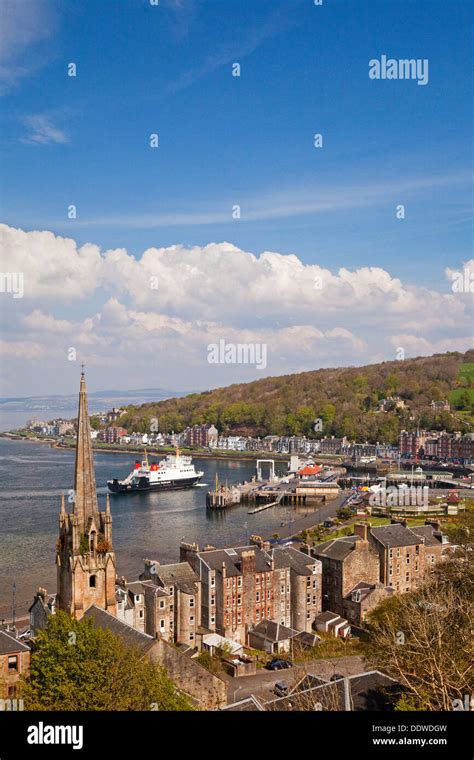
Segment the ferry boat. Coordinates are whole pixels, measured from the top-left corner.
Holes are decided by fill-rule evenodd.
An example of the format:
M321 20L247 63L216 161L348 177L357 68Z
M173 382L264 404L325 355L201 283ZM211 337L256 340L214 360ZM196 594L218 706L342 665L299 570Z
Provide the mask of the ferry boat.
M191 457L181 455L179 449L175 449L177 454L169 455L157 463L149 464L148 457L145 449L145 457L143 461L136 461L133 471L123 480L114 479L106 481L109 491L113 493L126 492L139 492L162 490L174 490L192 487L200 481L204 473L195 469Z

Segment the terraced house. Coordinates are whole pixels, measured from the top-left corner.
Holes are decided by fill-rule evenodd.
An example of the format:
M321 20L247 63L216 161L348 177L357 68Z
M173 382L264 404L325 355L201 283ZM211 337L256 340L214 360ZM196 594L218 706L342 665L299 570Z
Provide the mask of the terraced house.
M273 620L282 625L291 626L301 631L311 631L314 617L321 608L321 566L317 560L291 548L280 548L265 550L256 546L250 546L222 549L206 548L200 552L197 545L181 544L181 559L186 558L196 571L202 585L201 594L201 622L203 627L243 644L247 642L248 632L264 620Z

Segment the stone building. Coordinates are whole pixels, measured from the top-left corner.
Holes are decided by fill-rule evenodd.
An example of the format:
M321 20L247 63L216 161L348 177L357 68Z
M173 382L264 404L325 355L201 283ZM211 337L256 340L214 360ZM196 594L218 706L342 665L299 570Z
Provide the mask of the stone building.
M286 612L288 613L283 624L299 631L311 632L314 618L322 610L322 565L320 561L292 547L277 547L270 552L274 560L275 608L275 620L278 620L284 604ZM290 583L290 592L288 595L288 576ZM286 593L282 593L286 582Z
M145 595L143 587L140 582L127 583L123 577L116 587L116 612L117 618L130 625L141 632L145 632Z
M40 587L35 595L32 605L28 608L30 627L34 633L47 627L49 615L55 614L57 595L55 594L48 594L47 590L41 587Z
M372 547L377 551L379 558L379 579L384 585L394 588L396 592L403 593L414 589L418 584L423 576L425 569L425 539L400 523L394 523L389 525L372 528L369 524L361 524L354 526L354 530L366 538Z
M195 647L197 643L197 635L201 622L201 583L199 577L188 562L183 562L163 565L156 561L146 559L144 572L140 576L141 586L144 592L146 615L146 632L154 636L159 635L167 641L173 641Z
M80 384L73 501L72 512L66 512L64 494L61 498L61 511L59 517L59 536L56 549L58 607L79 619L90 605L96 605L114 614L116 610L115 588L116 572L115 556L112 544L112 519L108 494L105 512L99 512L98 507L85 377L82 371Z
M186 558L193 567L201 582L201 622L203 627L242 644L246 644L248 632L264 620L271 620L287 627L293 627L300 631L310 631L314 617L321 607L321 566L315 559L293 549L279 548L267 551L254 545L224 549L206 548L200 551L197 545L181 544L181 557Z
M373 585L379 581L379 557L374 548L370 546L366 536L354 535L328 541L314 547L311 553L322 562L322 608L338 614L344 617L344 599L360 581Z
M393 589L379 582L371 584L361 581L344 597L343 604L344 616L352 626L362 626L369 612L383 602L393 593Z
M12 632L8 632L4 630L0 630L0 699L16 699L18 695L18 684L20 676L28 674L30 660L30 648L25 644L17 639Z

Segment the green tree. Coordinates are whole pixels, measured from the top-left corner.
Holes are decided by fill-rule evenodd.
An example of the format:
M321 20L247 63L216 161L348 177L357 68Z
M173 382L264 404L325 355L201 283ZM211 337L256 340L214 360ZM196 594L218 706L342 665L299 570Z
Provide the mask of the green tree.
M101 711L105 710L122 711L149 710L171 711L192 709L189 699L179 692L167 676L164 670L144 657L138 649L126 647L113 632L95 627L91 619L84 618L78 621L60 611L49 618L48 627L39 634L32 653L29 678L23 680L22 693L27 710Z
M453 701L471 694L474 688L474 679L472 637L473 619L472 598L474 582L473 562L467 559L449 559L439 565L419 588L412 592L391 597L370 613L369 618L370 639L368 652L369 658L378 667L393 675L405 689L404 701L398 707L403 710L402 705L413 705L409 708L439 711L453 709Z

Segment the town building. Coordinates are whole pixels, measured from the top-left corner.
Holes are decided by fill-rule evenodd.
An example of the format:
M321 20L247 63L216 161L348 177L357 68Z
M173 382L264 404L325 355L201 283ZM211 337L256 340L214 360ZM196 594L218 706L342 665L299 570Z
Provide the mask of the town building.
M383 584L392 588L398 593L404 593L417 587L421 580L425 571L426 554L425 545L425 538L399 522L373 528L367 523L355 524L354 529L378 552L380 573L379 579Z
M362 627L365 620L370 611L387 599L395 590L379 582L371 584L361 580L344 598L343 603L344 616L352 626Z
M200 448L217 447L218 435L217 428L211 424L201 424L188 427L183 431L183 445L190 447Z
M110 444L114 444L121 443L122 439L127 436L127 430L121 427L115 426L109 426L108 428L102 429L98 432L98 439L106 443Z
M359 534L354 526L355 535L327 541L312 548L312 554L322 563L322 604L323 610L328 610L341 616L345 615L344 600L351 591L361 582L369 584L378 583L380 574L379 565L379 557L376 550L369 543L367 537Z
M151 635L159 636L168 641L185 644L192 647L196 647L198 642L198 631L201 625L201 582L199 577L187 561L171 564L163 565L156 561L144 559L144 572L140 576L141 586L144 593L146 616L145 631Z
M19 692L19 681L21 676L27 675L30 663L30 648L18 639L15 632L0 629L0 699L17 699Z
M28 611L29 613L30 628L34 634L39 631L44 629L47 625L49 616L55 614L57 598L57 594L48 594L47 590L41 587L40 587L35 595L33 602Z
M343 453L345 449L348 445L348 441L346 437L339 438L333 436L322 438L319 442L319 451L321 454L332 455L338 455Z
M247 641L248 632L264 620L272 620L283 626L292 627L299 631L311 631L314 616L321 610L321 565L315 559L292 548L280 547L267 551L254 545L223 549L205 548L200 552L198 545L181 543L181 559L188 561L195 571L201 583L201 623L204 628L243 644Z

